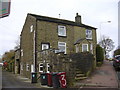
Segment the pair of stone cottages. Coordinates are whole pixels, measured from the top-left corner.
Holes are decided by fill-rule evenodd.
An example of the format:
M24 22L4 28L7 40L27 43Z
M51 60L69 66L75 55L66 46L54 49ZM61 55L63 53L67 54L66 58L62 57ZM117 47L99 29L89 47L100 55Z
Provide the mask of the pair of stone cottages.
M43 50L50 49L55 51L55 53L63 52L65 54L76 53L81 52L88 51L95 55L96 55L95 51L96 47L96 42L97 44L96 37L96 28L94 27L83 24L82 25L81 17L77 12L75 19L75 21L76 22L67 20L55 18L44 16L32 14L28 14L24 25L21 33L20 44L20 55L19 59L16 59L15 63L15 69L16 73L20 73L20 74L25 76L29 78L31 77L31 72L43 72L43 68L44 66L43 64L45 61L40 58L43 56L39 55ZM46 68L46 72L49 72L50 62L47 62L46 60Z

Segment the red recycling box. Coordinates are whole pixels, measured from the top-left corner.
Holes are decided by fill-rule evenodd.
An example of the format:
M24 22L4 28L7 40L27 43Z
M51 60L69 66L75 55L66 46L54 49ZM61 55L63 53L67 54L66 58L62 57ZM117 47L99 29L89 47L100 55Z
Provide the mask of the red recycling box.
M46 73L48 78L48 86L50 86L51 88L52 84L52 77L51 73Z
M59 77L60 85L62 88L66 88L67 87L66 84L67 86L66 77L66 72L62 72L57 74Z

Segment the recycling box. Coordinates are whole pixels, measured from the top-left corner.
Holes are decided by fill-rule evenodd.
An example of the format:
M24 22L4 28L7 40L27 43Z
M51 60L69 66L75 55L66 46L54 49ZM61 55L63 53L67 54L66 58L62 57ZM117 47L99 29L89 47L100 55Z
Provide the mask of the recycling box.
M59 87L63 88L67 88L66 76L66 72L61 72L57 73L58 72L52 74L52 79L53 87L55 88L59 88Z
M66 72L61 72L57 74L59 78L60 86L62 88L67 88L66 84L67 86L66 77Z
M58 73L52 73L52 82L53 88L59 88L60 86L59 78Z
M66 80L66 72L55 72L51 73L41 73L41 79L40 77L41 81L41 85L46 85L51 87L52 85L54 89L55 88L67 88L66 83L67 83Z
M47 85L48 83L48 78L46 73L41 73L40 79L41 81L41 85Z
M32 78L31 83L37 83L37 73L35 71L34 73L30 73L32 74Z
M48 83L46 84L51 87L52 87L52 74L50 73L46 73L48 81L47 79Z

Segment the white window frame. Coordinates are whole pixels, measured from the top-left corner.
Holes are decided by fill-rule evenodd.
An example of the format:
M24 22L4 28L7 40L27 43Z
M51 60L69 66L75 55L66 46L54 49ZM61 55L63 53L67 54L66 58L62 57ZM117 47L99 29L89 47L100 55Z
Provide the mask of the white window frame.
M46 43L42 43L42 50L44 50L49 49L50 45ZM48 48L44 48L44 46L46 47Z
M35 72L34 69L34 65L32 63L31 65L31 72Z
M39 72L43 72L44 71L40 69L43 68L43 63L40 63L39 66Z
M21 70L23 70L23 64L21 64Z
M90 50L93 55L93 44L91 42L90 46Z
M23 56L23 49L21 49L21 56Z
M58 36L66 36L66 26L58 25ZM61 32L62 32L62 33L61 34Z
M58 42L58 46L59 52L64 52L65 55L66 53L66 42ZM65 47L65 50L64 51L60 50L60 47L63 46ZM64 44L65 45L60 45L60 44Z
M86 39L92 39L92 30L86 29Z
M80 52L79 51L79 47L80 46L76 45L76 53Z
M82 45L82 52L85 52L83 48L85 46L83 45L87 45L87 51L89 51L88 48L88 44L83 44Z
M33 32L34 28L34 26L32 24L30 27L30 32Z
M51 64L47 63L47 73L50 73L49 68L50 70L50 65Z
M26 64L26 71L29 71L29 64Z

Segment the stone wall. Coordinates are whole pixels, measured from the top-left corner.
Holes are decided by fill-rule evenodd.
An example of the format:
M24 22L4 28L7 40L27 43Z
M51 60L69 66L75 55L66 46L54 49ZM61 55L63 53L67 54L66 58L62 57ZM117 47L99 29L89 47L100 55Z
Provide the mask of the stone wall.
M69 86L73 86L73 84L75 81L76 70L78 70L85 74L87 76L92 72L90 71L94 70L94 60L95 60L93 55L92 54L88 52L78 53L66 55L62 53L57 53L59 54L54 53L54 51L49 50L45 50L39 53L42 55L45 55L40 57L43 57L41 58L41 62L43 62L43 60L47 60L45 62L50 64L50 72L66 72L67 80L67 82ZM44 67L44 72L46 72L45 68Z

